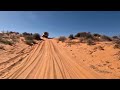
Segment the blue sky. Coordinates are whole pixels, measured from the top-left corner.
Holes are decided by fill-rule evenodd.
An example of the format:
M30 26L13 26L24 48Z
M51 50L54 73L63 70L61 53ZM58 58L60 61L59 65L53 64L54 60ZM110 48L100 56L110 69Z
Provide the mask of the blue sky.
M37 32L41 34L45 31L49 32L51 38L52 37L56 37L64 35L67 36L70 34L74 34L74 35L78 32L82 32L86 31L87 32L98 33L108 35L119 35L120 33L120 11L0 11L0 31L5 30L21 32L28 32L35 33Z

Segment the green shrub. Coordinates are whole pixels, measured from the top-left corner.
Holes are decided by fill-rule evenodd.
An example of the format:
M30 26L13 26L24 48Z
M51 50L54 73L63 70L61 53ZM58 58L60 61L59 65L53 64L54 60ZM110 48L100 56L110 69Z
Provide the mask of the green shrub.
M34 40L33 40L25 40L25 43L31 46L36 43L35 42Z
M61 36L57 39L60 41L64 42L66 39L66 37L65 36Z
M27 36L32 36L32 33L23 32L22 35L24 36L29 35Z
M16 35L11 35L10 38L10 40L11 38L13 42L18 42L18 39L21 37Z
M35 44L35 41L33 40L33 36L31 36L27 35L26 37L25 35L25 43L29 45L31 45Z
M85 37L85 39L89 39L94 40L94 38L91 34L87 34Z
M115 50L116 48L120 49L120 40L115 40L114 43L115 44L114 46Z
M95 45L95 43L92 39L88 39L87 41L87 45Z
M81 33L77 33L75 36L75 37L84 38L84 41L88 39L95 40L94 36L89 32L79 32Z
M101 36L101 39L104 41L111 41L113 40L109 37L105 35Z
M48 38L49 34L48 32L44 32L42 36L42 37L47 38Z
M102 35L95 33L92 35L95 37L100 37Z
M74 38L73 34L70 34L68 38L72 40L73 38L74 40Z
M118 36L114 36L111 38L115 39L119 39L119 37Z
M87 32L80 32L76 34L75 37L86 37L92 34L89 33Z
M26 35L25 38L25 40L33 40L33 36Z
M0 42L7 45L12 45L15 44L11 41L5 40L1 40Z
M40 40L40 35L38 33L34 33L36 34L33 34L33 39Z

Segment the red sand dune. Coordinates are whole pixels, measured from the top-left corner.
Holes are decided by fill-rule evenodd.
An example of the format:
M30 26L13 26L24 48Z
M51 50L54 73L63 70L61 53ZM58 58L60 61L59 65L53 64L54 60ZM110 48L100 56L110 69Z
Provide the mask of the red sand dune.
M60 46L56 41L51 39L47 39L44 41L40 42L40 43L33 46L28 49L27 49L28 47L25 48L22 53L17 54L15 57L11 58L8 60L4 60L0 62L0 78L3 79L101 79L106 77L103 75L101 75L88 67L88 66L82 63L78 63L77 60L77 58L72 57L70 53L69 54L65 48Z

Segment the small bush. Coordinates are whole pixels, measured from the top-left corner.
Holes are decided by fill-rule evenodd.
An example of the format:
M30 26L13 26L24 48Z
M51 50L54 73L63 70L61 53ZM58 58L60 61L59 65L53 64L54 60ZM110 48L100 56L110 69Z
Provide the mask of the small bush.
M111 38L115 39L119 39L119 37L118 36L114 36Z
M31 45L35 44L35 41L33 40L25 40L25 43L28 45L33 46Z
M11 34L10 39L12 39L13 42L18 42L19 36L13 35L12 35Z
M3 36L0 36L0 43L2 43L8 45L12 45L14 43L11 41L9 41L5 39L3 39Z
M32 36L27 35L26 37L25 35L25 43L29 45L31 45L35 44L35 41L34 41Z
M25 32L21 34L24 36L28 35L26 36L32 36L32 33L29 33Z
M87 45L95 45L95 42L93 40L89 39L87 41Z
M43 37L48 38L49 34L48 32L44 32L42 36Z
M95 37L100 37L102 35L95 33L92 35Z
M76 34L75 37L81 37L86 35L86 33L84 32L80 32Z
M85 39L90 39L94 40L94 38L91 34L87 34L85 37Z
M78 33L74 36L77 37L86 37L92 34L85 32L81 32L79 33Z
M12 45L14 43L11 41L5 40L1 40L0 42L7 45Z
M61 36L57 39L60 41L64 42L66 39L66 37L65 36Z
M72 40L73 38L74 40L74 38L73 34L70 34L68 38Z
M88 39L95 40L94 36L90 32L80 32L80 33L78 33L75 35L75 37L84 38L84 41ZM80 39L81 40L81 39ZM81 42L81 41L80 42Z
M111 41L113 40L109 37L105 35L101 36L101 39L104 41Z
M114 47L114 49L120 49L120 45L119 44L115 44Z
M33 34L33 39L40 40L40 35L38 33L34 33L36 34Z
M26 37L25 35L25 40L33 40L33 36L31 36L27 35Z
M116 40L115 42L114 40L114 45L115 43L114 47L116 50L116 48L120 49L120 40Z
M118 36L113 36L112 39L113 42L119 41L120 39Z

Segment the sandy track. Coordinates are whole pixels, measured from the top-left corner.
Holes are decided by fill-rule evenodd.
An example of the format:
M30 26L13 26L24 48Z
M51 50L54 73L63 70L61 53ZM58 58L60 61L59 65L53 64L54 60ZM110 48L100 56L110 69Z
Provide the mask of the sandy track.
M0 68L0 78L15 79L88 79L91 78L89 79L103 78L97 74L93 71L89 70L89 69L84 67L76 62L75 62L74 58L70 57L70 55L69 54L65 52L65 50L61 48L55 43L51 40L46 40L34 46L32 50L29 53L29 55L27 54L17 56L9 61L15 62L13 63L8 63L5 68L4 66L1 70ZM0 66L1 68L3 64L1 62ZM22 59L19 58L22 56Z

